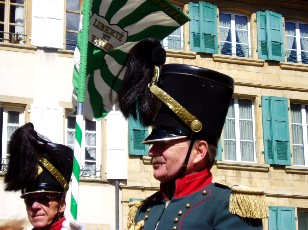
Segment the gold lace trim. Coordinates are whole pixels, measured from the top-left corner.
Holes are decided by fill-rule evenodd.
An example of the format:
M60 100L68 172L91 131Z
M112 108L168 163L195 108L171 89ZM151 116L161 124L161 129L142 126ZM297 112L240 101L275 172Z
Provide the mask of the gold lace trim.
M67 191L69 186L68 187L68 183L59 171L45 158L44 159L43 157L39 159L40 163L42 163L42 164L55 178L61 185L64 189L64 191Z
M229 206L229 210L232 214L236 214L244 218L254 218L259 219L268 218L269 213L268 206L265 195L265 191L259 188L253 187L249 187L241 185L232 185L226 182L217 182L215 183L220 184L230 188L232 191L230 198Z
M144 203L144 201L133 201L128 204L129 208L128 218L127 222L127 226L128 230L141 230L144 226L144 220L139 221L136 225L135 222L135 218L138 208L142 206Z
M149 90L162 101L170 109L187 125L191 128L191 130L195 132L199 132L202 128L202 123L193 115L188 111L174 99L168 94L156 85L152 85Z

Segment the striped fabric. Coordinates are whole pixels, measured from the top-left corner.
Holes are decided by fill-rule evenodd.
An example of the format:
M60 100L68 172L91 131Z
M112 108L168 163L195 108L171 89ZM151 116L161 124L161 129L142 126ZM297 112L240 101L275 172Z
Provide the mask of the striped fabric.
M117 103L117 93L120 87L125 71L125 63L129 50L139 41L145 38L152 37L161 40L166 37L189 20L184 14L176 9L172 4L165 0L92 0L91 10L89 19L88 50L86 70L86 78L80 76L80 60L82 49L80 49L82 41L82 36L80 36L82 29L82 25L80 28L77 45L74 55L75 63L74 67L73 82L74 87L73 100L74 107L79 102L84 103L84 116L88 119L99 119L104 117L112 109L113 105ZM85 92L79 87L80 81L85 81Z

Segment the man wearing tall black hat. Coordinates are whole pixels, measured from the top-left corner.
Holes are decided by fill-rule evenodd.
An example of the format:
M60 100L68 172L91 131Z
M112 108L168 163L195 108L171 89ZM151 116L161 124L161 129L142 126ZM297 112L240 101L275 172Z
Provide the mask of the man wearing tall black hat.
M220 183L212 183L211 169L215 161L218 143L223 127L229 104L232 98L234 86L233 78L215 71L194 66L179 64L164 64L166 55L158 40L147 39L136 45L131 51L127 64L127 69L119 95L119 105L124 117L132 116L146 126L152 126L152 132L142 143L153 145L149 151L154 172L154 177L160 181L160 190L145 200L131 203L128 224L128 229L154 229L158 230L173 229L213 229L217 230L234 229L239 230L262 229L262 218L267 218L267 207L262 190L240 186L231 186Z
M83 229L82 225L75 221L67 221L64 216L64 212L66 207L65 197L69 187L69 182L71 177L73 164L73 150L67 146L51 142L36 132L32 123L27 123L16 130L12 135L9 144L9 157L8 170L5 176L6 191L16 191L21 190L21 197L24 201L29 221L35 230Z

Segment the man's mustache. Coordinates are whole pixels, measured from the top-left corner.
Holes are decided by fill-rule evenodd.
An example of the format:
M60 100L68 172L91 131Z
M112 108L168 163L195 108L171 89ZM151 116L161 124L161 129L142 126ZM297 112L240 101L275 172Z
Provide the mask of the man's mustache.
M155 164L164 164L165 162L162 158L158 157L154 157L151 159L151 163L152 165Z

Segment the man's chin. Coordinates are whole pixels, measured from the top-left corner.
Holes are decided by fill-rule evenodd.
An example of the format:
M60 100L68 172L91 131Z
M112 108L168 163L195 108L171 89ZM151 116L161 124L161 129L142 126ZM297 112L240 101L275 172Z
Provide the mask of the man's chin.
M152 166L154 170L158 170L162 165L161 163L154 163L156 164L152 164Z
M33 217L31 223L35 229L38 229L46 227L47 223L46 224L45 217L43 216L35 216L37 217Z
M168 177L167 179L166 175L162 175L162 174L155 173L155 170L153 175L155 179L161 182L165 182L168 181Z

